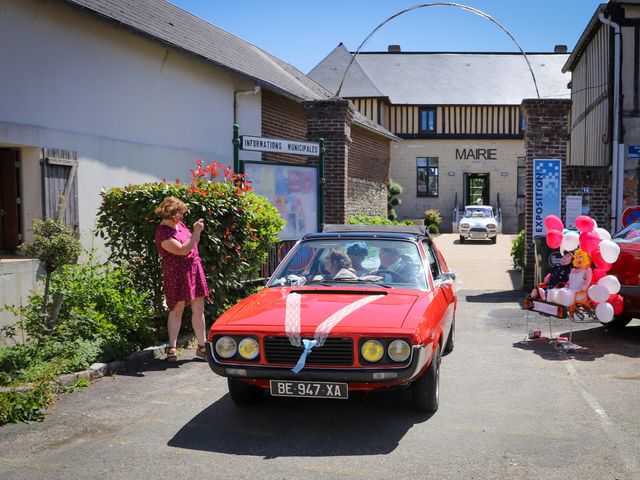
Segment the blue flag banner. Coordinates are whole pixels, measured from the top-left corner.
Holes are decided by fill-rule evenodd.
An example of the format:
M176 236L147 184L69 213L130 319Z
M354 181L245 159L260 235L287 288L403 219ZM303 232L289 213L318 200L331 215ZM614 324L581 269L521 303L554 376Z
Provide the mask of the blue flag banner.
M549 215L561 216L561 159L534 159L533 166L533 237L546 237L546 232L544 226L544 219Z

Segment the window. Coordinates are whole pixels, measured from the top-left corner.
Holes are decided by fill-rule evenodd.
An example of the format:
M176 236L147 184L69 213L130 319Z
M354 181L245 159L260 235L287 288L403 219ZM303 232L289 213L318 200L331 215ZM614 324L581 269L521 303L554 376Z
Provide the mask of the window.
M419 131L421 133L436 133L436 112L435 108L421 108L419 111L420 120Z
M434 197L438 196L438 178L439 174L438 163L438 158L430 157L417 157L416 161L417 175L417 197Z
M524 133L526 126L526 118L523 116L521 116L520 119L520 133Z
M526 157L517 157L517 193L518 197L525 197L526 175Z
M426 253L428 262L432 277L434 281L438 278L441 272L441 267L437 255L433 249L431 245L426 242L423 242L423 247Z

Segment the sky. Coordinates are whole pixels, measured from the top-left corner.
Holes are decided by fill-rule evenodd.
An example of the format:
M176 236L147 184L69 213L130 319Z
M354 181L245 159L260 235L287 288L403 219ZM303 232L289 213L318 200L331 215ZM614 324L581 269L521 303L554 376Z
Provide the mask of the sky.
M407 8L431 2L396 0L231 0L168 0L179 7L246 41L255 45L294 66L306 74L341 42L351 51L355 51L370 33L388 18ZM518 48L508 36L494 23L474 13L453 6L435 7L422 8L402 14L380 28L364 47L362 51L386 51L389 44L399 44L403 51L517 52ZM525 52L552 52L556 44L568 45L569 52L573 49L600 2L595 0L459 0L455 3L472 7L489 15L510 32Z

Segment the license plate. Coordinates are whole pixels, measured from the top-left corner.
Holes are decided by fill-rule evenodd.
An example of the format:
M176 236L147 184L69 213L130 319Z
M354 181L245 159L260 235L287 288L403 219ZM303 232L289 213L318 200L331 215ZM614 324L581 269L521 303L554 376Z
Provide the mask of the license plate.
M298 381L288 381L270 380L270 393L274 396L301 397L344 399L348 399L348 385L344 383L316 382Z

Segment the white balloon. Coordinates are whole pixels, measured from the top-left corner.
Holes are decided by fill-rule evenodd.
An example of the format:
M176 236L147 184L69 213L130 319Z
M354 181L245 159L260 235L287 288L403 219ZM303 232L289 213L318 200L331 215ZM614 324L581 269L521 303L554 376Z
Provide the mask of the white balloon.
M597 284L604 287L608 290L609 294L615 294L619 292L621 287L619 280L615 276L611 275L606 275L599 280Z
M599 236L601 239L602 240L610 240L611 238L611 236L609 232L603 228L596 228L595 231Z
M588 291L588 295L591 300L599 303L606 302L609 296L609 292L606 287L601 285L597 284L589 287Z
M608 263L614 264L618 257L620 252L620 248L617 244L610 240L602 240L600 243L600 252L603 259Z
M612 305L607 302L599 304L596 308L596 315L599 321L603 323L608 323L612 321L614 316L614 310Z
M573 231L569 231L563 235L563 239L560 248L563 253L566 251L572 251L578 248L579 244L579 234Z

